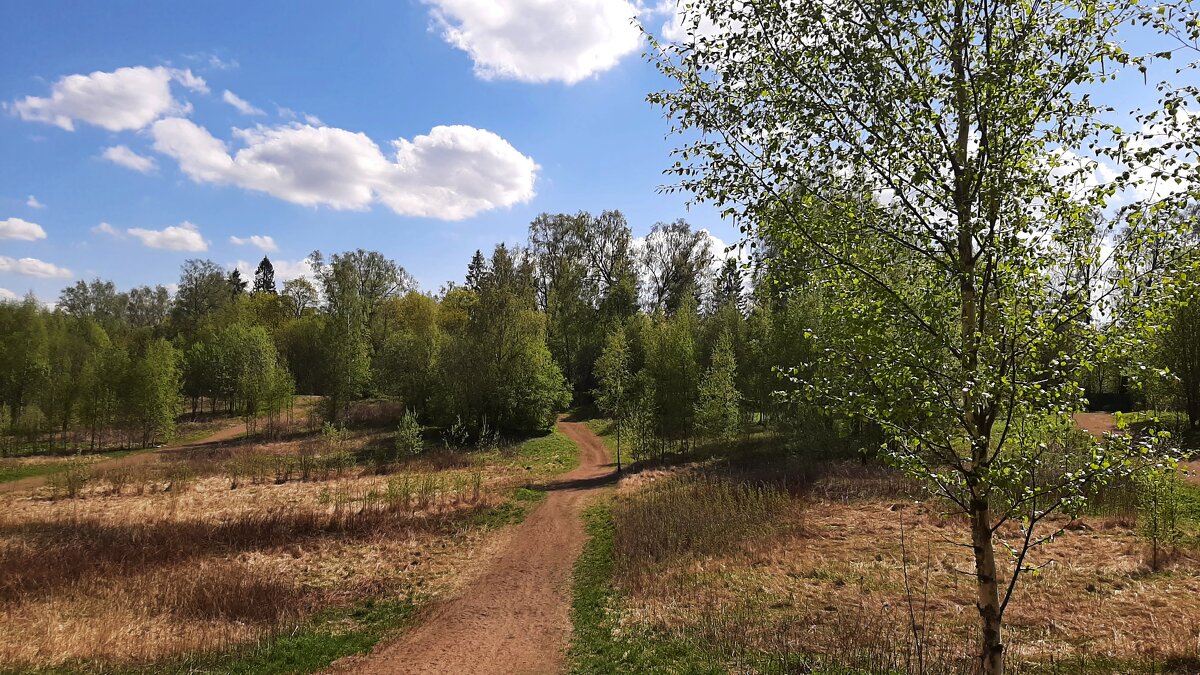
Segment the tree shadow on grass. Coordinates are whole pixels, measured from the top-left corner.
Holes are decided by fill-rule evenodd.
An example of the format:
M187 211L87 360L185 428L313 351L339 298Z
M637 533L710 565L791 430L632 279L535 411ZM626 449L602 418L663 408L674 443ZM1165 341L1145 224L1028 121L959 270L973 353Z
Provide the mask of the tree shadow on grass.
M107 523L94 519L0 523L0 536L20 539L21 544L0 550L0 568L7 571L0 579L0 603L13 601L25 596L38 595L91 578L113 575L132 570L145 571L213 554L235 555L247 551L263 550L315 538L364 539L389 529L449 534L483 506L418 517L405 510L386 507L330 513L318 510L279 510L247 514L232 520L199 519L191 520L163 520L139 523Z

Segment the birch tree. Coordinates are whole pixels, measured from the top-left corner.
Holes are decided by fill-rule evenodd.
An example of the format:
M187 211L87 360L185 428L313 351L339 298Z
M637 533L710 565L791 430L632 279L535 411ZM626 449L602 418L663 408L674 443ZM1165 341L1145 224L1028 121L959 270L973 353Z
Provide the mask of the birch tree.
M1139 353L1164 297L1171 295L1170 254L1149 262L1145 252L1169 250L1170 233L1146 225L1187 201L1195 154L1177 98L1159 111L1130 111L1131 133L1100 97L1113 77L1141 77L1150 60L1123 52L1117 31L1143 19L1135 3L1074 0L1002 3L989 0L706 0L683 12L689 38L671 45L652 39L651 57L674 87L651 95L681 135L670 188L713 203L748 235L763 235L805 261L825 303L819 367L792 371L807 395L827 406L870 420L885 430L887 456L967 516L974 561L982 672L1004 672L1003 616L1031 548L1044 539L1036 529L1052 512L1077 509L1093 487L1152 460L1146 445L1058 442L1053 430L1086 403L1078 379L1093 364ZM1019 542L999 540L999 528L1013 519L1023 527ZM997 548L1011 552L1012 560L998 565Z

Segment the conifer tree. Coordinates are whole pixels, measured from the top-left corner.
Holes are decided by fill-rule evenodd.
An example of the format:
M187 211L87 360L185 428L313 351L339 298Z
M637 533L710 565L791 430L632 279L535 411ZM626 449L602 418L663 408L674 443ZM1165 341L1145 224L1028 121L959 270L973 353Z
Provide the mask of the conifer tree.
M276 295L277 293L275 282L273 265L267 256L264 256L257 268L255 274L253 289L253 294L265 294Z
M711 365L702 378L699 387L699 398L695 406L696 424L701 434L709 439L726 440L732 439L736 434L739 426L741 397L736 387L735 380L737 367L731 335L727 329L721 333L713 353Z

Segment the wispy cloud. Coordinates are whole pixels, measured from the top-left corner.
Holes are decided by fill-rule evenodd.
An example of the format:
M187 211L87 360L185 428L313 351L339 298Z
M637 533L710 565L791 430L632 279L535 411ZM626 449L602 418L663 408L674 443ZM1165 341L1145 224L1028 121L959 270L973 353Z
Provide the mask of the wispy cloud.
M252 116L265 115L264 111L238 96L231 91L227 89L223 93L222 100L236 109L243 114Z

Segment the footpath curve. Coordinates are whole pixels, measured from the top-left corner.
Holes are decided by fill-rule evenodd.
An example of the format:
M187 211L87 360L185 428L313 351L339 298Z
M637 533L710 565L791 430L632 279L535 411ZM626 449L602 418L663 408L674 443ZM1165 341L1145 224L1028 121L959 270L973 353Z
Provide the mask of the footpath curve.
M580 467L545 485L546 499L519 525L495 560L454 598L433 607L421 617L418 624L389 643L378 646L370 656L334 665L333 672L380 674L405 674L462 675L472 673L546 674L562 671L570 632L571 572L587 538L581 516L587 498L612 480L614 474L604 442L584 423L560 421L557 428L580 448Z

